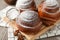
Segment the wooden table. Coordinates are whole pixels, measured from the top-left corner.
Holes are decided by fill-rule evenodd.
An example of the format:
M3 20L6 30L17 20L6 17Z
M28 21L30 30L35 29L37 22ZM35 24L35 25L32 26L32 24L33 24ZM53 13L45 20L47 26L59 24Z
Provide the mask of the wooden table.
M8 32L8 28L6 27L0 26L0 40L8 40L8 34L7 36Z

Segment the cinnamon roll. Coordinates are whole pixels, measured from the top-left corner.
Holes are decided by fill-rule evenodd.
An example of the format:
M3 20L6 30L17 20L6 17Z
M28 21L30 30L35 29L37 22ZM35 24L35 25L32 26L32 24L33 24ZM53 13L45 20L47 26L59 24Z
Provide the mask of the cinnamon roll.
M34 0L17 0L16 7L17 9L21 11L21 12L25 10L30 10L28 9L32 10L36 10L36 8Z
M60 10L58 2L55 0L47 0L45 1L38 6L38 12L40 13L38 13L40 17L42 20L43 24L45 24L47 26L53 25L56 21L60 19Z
M29 10L25 10L27 11L22 12L18 17L16 20L18 27L19 30L27 34L35 34L39 32L42 26L42 23L39 17L38 18L38 13L34 11Z

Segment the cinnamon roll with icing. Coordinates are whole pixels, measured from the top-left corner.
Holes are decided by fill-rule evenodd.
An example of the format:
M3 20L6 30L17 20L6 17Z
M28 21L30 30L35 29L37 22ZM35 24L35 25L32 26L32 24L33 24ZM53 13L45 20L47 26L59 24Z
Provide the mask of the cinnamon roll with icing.
M35 34L39 32L42 26L42 23L39 17L38 18L38 13L34 11L29 10L25 10L27 11L22 12L18 17L16 20L17 26L18 24L18 29L23 32L27 34Z
M56 21L60 19L60 13L59 2L58 4L57 0L47 0L45 1L38 6L38 12L40 13L38 13L40 17L42 20L43 24L45 24L47 26L53 25Z
M21 12L25 10L30 10L28 9L32 10L36 10L36 8L34 0L17 0L16 7L17 9L21 11Z

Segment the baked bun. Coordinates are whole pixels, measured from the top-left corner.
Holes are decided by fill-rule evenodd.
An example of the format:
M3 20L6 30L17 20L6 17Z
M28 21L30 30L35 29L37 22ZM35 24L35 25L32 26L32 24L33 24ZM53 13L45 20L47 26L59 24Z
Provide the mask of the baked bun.
M16 1L18 0L3 0L9 5L16 5Z
M25 10L27 11L22 12L18 17L16 21L18 25L19 30L25 33L29 34L32 33L30 34L35 34L39 31L40 31L42 23L38 16L38 13L34 11L29 10Z
M48 25L46 26L50 26L53 25L56 21L60 19L59 15L60 17L60 11L58 2L55 0L47 0L45 1L39 5L38 9L39 15L42 20L43 24Z
M35 4L33 0L17 0L16 7L18 10L29 10L27 9L35 10L36 6L35 8Z

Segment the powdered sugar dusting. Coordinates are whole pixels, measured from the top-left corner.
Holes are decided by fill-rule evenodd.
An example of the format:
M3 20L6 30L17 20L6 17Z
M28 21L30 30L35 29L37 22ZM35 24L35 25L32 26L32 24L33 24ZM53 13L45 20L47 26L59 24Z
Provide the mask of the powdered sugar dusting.
M46 5L47 6L54 6L58 4L57 0L47 0L45 1Z
M27 11L22 12L19 16L16 21L19 26L20 24L20 26L25 24L28 24L34 26L38 24L39 22L40 24L40 18L39 20L38 13L37 12L29 10L25 10ZM24 25L26 26L28 25Z
M17 0L16 7L18 9L27 9L25 8L29 7L33 0Z
M19 17L23 20L26 21L29 21L27 22L34 20L38 18L38 13L33 11L25 11L24 13L23 11Z

